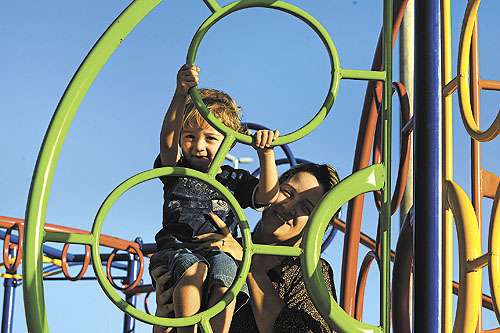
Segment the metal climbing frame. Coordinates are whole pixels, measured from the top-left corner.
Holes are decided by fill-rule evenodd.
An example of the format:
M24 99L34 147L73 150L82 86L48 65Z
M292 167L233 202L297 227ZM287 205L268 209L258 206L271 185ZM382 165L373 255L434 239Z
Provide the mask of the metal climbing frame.
M383 41L383 70L356 70L342 68L333 42L325 29L311 16L299 8L283 1L259 0L247 0L237 1L222 7L214 0L204 0L212 13L198 29L190 45L186 63L195 64L197 50L206 32L222 18L236 11L254 7L264 7L289 13L304 22L318 34L328 52L332 75L327 95L321 107L314 117L302 127L279 138L274 145L282 145L300 139L315 129L327 116L334 102L342 79L381 81L383 85L383 93L381 113L382 135L382 162L353 173L327 194L312 214L302 248L253 244L245 215L230 192L215 180L215 175L230 148L235 141L245 144L251 144L251 136L232 131L210 114L203 103L197 88L191 89L190 93L198 109L213 126L225 134L225 138L207 174L184 168L169 167L145 171L129 178L113 190L100 207L90 233L84 233L44 231L44 224L51 186L60 151L72 121L89 88L102 68L117 48L140 21L159 4L160 0L134 0L115 20L90 51L68 86L54 114L40 151L31 186L27 210L23 253L24 259L24 292L26 320L30 332L50 332L45 305L42 274L42 244L47 241L88 245L91 249L93 269L104 292L117 307L127 314L139 320L152 324L177 327L199 323L204 332L212 332L209 319L219 313L233 299L244 283L253 254L269 254L291 256L300 256L306 284L316 306L332 327L339 332L390 332L389 291L390 274L389 267L391 201L390 187L391 163L391 109L392 47L391 43L392 25L392 0L384 0ZM145 181L162 176L177 176L195 177L215 187L228 199L238 218L243 237L244 257L237 279L221 301L210 308L193 316L182 318L160 318L140 311L120 297L104 274L99 249L102 227L108 211L120 196L131 188ZM363 323L349 316L325 291L325 283L317 271L323 233L332 216L345 202L362 193L383 189L381 201L380 256L381 285L380 298L380 324L376 326Z
M485 297L482 293L482 268L487 265L490 285L492 308L500 324L500 211L499 204L500 196L499 177L481 168L479 160L480 143L494 140L500 131L500 111L486 131L479 128L479 97L481 89L500 90L500 81L481 80L479 76L479 60L477 20L480 0L469 0L465 11L461 29L456 76L452 76L451 8L449 0L442 0L442 28L443 68L442 75L444 156L443 187L444 191L443 224L443 320L441 332L445 333L456 332L483 332L482 324L481 303L485 306ZM458 90L460 111L463 125L471 139L471 165L472 203L466 193L453 179L453 155L452 94ZM488 252L483 255L481 243L482 217L481 201L484 196L494 200L489 223L489 231ZM453 245L452 228L453 218L457 228L459 251L459 285L453 281ZM458 302L454 323L452 296L453 289L458 289Z

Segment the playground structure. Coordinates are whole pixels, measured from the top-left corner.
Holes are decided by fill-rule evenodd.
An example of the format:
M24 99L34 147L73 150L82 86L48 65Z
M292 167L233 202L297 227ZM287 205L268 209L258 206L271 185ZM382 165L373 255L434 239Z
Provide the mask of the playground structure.
M11 282L19 281L16 271L21 261L21 246L11 234L15 228L23 242L23 283L27 324L30 332L49 332L43 294L43 278L54 268L44 268L42 263L45 252L43 242L65 243L62 253L51 255L50 264L60 266L66 279L72 279L65 268L68 263L83 262L81 272L76 278L84 278L86 268L91 262L97 279L112 302L129 316L148 323L169 326L183 326L199 323L205 332L211 332L209 319L222 310L242 286L253 254L275 254L301 257L306 284L318 309L338 332L390 332L391 310L394 332L428 332L464 332L482 331L480 310L482 306L494 311L500 323L499 207L499 178L492 172L481 169L479 161L479 142L494 140L500 129L499 114L485 132L479 129L479 89L500 90L500 82L479 79L476 20L479 1L469 1L462 29L457 76L452 79L449 2L443 1L442 11L434 11L421 1L426 15L417 16L417 24L426 25L436 14L443 27L442 32L434 31L417 43L417 48L438 56L442 39L443 64L439 63L439 57L421 57L419 75L429 75L422 81L436 87L429 97L416 86L414 119L410 113L410 106L404 84L392 82L391 50L403 17L406 1L384 1L384 27L371 70L354 70L342 68L333 43L328 34L315 19L298 8L283 2L244 0L220 8L216 1L206 0L205 4L214 12L197 31L188 52L187 63L194 63L198 47L204 35L217 21L235 11L253 7L268 7L292 14L308 24L320 37L329 53L332 76L328 95L315 117L303 127L280 138L275 144L281 146L304 137L327 117L342 79L368 80L352 175L324 197L312 216L301 248L263 246L252 243L246 217L229 192L215 181L215 173L234 142L249 144L251 137L232 132L209 114L195 89L191 91L193 99L208 121L227 136L207 175L184 168L163 168L146 171L131 177L116 188L102 204L91 232L44 224L50 186L62 143L80 103L99 71L126 36L160 1L134 1L111 26L91 51L74 77L56 111L43 145L33 180L25 225L18 219L3 218L1 226L5 228L4 262ZM228 197L240 221L245 253L238 279L220 303L190 318L157 318L136 308L133 299L134 293L152 290L140 285L145 256L153 252L150 247L100 234L108 210L121 195L137 184L164 175L180 175L196 177L206 181ZM451 141L452 134L450 96L454 91L460 94L460 111L474 149L471 159L474 167L472 204L463 190L453 181ZM325 283L315 271L325 231L330 222L345 234L340 305L327 295ZM426 180L415 186L415 214L408 214L402 227L395 253L390 251L390 216L397 210L406 186L407 170L411 162L410 138L412 131L416 132L415 158L428 167L415 169L415 173ZM381 276L380 305L380 322L378 326L362 323L364 287L372 261L378 262ZM394 194L391 198L390 146L392 141L391 126L391 96L392 86L400 98L403 126L399 171ZM379 233L375 240L360 232L364 193L372 191L380 208ZM488 253L481 254L481 197L494 199L490 222ZM452 253L451 230L453 216L457 226L459 245L460 281L452 281ZM111 266L127 271L125 286L119 287L110 275ZM482 295L481 268L488 265L491 296ZM349 201L346 222L331 219L335 211ZM411 277L412 265L415 269L415 307L412 325L411 312ZM371 248L357 273L359 243ZM84 244L85 254L78 256L68 255L69 244ZM442 100L443 114L443 143L425 128L441 133L439 112ZM453 324L452 290L458 293L457 313ZM442 245L443 258L432 262L427 255L439 253ZM100 254L100 245L114 249L109 255ZM391 288L390 259L395 261ZM441 79L435 75L436 66L443 69ZM442 303L434 294L443 288ZM427 249L418 247L421 243L437 245ZM115 255L118 250L129 251L128 255ZM121 298L116 289L124 291L127 299ZM472 92L469 94L469 67ZM443 241L439 238L441 227L442 220ZM106 261L107 275L101 261ZM437 223L422 223L418 221L432 221Z

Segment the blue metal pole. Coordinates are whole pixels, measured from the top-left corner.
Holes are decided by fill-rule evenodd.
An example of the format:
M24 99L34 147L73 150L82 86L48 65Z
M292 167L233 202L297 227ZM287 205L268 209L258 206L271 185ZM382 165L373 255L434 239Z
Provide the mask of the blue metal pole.
M138 276L139 270L140 265L138 256L130 253L129 256L127 275L128 276L127 281L130 284L134 282ZM124 318L123 333L135 333L135 319L126 314L125 313ZM126 298L126 302L136 307L137 303L137 298L136 294L131 295L127 293ZM141 238L137 237L134 241L139 244L141 249L143 242Z
M414 102L415 132L414 158L415 163L414 176L418 180L414 185L415 198L414 253L415 294L414 303L414 332L440 333L442 318L442 169L442 117L441 68L441 42L440 19L441 13L440 0L421 0L415 2L415 97Z
M14 312L15 296L15 289L17 286L17 280L13 278L4 278L4 296L2 316L2 326L1 333L12 333L13 321ZM13 249L9 249L9 257L13 257L14 253ZM14 274L17 272L8 272Z

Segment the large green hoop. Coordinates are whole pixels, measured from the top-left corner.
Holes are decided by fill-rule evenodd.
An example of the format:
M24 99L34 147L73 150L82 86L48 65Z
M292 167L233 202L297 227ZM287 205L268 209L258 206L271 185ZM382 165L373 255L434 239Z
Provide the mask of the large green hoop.
M313 211L304 231L304 239L302 245L303 251L300 257L306 287L317 309L328 322L330 327L337 329L341 332L364 333L382 333L382 328L358 321L347 314L338 304L330 293L324 280L319 261L321 251L322 237L330 220L338 209L346 202L360 194L381 189L385 183L384 168L383 164L376 164L358 171L344 179L325 195Z
M242 209L230 191L215 179L195 170L185 168L173 167L163 167L142 172L131 177L123 182L111 192L102 204L96 216L92 229L92 265L98 281L104 291L110 300L119 308L124 312L137 319L151 324L170 327L176 327L189 326L199 323L206 322L224 309L236 296L246 281L246 276L250 267L252 252L252 243L250 229L244 213ZM222 194L228 200L236 215L239 221L239 225L243 236L243 260L240 267L238 276L231 287L226 293L221 301L208 309L198 313L192 316L180 318L164 318L151 315L139 310L121 298L109 281L103 268L100 256L100 237L104 221L109 211L115 202L126 192L133 187L141 183L162 176L182 176L196 178L212 186Z
M225 16L237 11L248 8L260 7L276 9L290 14L298 18L304 22L316 32L319 36L326 48L329 56L331 68L331 79L329 89L324 102L317 114L306 124L302 127L295 131L279 137L272 145L275 146L286 144L298 140L302 138L314 130L327 116L333 104L338 91L339 84L341 77L340 62L336 48L331 38L326 30L316 19L306 12L301 9L283 1L261 0L241 0L232 3L221 8L214 12L199 28L192 39L188 52L186 62L189 64L194 64L199 46L203 38L209 29ZM252 144L252 137L246 134L239 133L226 126L212 114L208 110L202 99L197 87L193 87L189 92L195 105L212 126L218 129L222 134L234 136L237 141L246 144Z

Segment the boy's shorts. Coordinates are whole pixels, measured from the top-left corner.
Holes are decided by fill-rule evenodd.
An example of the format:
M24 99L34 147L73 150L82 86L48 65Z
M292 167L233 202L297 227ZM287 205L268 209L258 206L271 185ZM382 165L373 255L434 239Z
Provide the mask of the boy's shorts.
M160 250L151 257L150 261L149 270L156 292L156 299L157 305L156 316L165 317L171 317L173 313L171 305L173 301L172 297L174 288L187 269L194 264L200 262L205 263L208 267L208 272L202 292L203 296L202 305L206 306L208 302L208 292L215 286L230 288L237 274L238 266L234 259L229 255L222 251L213 249L196 251L190 250L186 248L180 249L168 249ZM237 302L236 309L239 309L249 298L248 288L246 282L237 296Z

